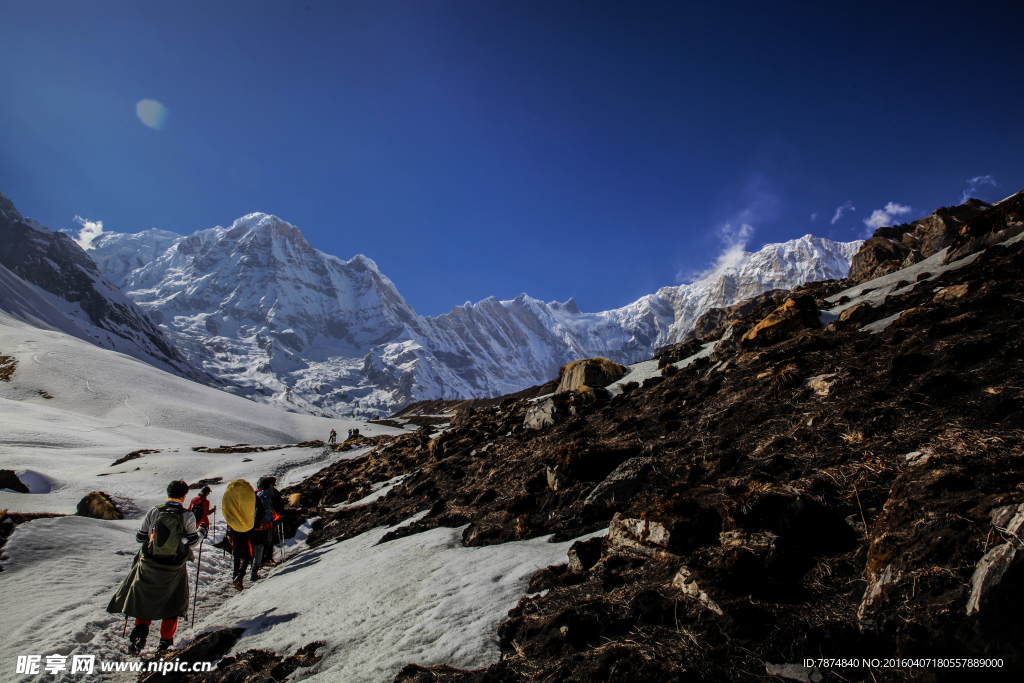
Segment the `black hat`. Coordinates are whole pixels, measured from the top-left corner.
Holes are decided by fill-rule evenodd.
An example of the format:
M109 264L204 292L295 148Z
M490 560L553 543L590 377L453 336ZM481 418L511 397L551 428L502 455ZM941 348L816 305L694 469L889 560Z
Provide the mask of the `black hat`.
M257 489L266 489L271 488L275 485L276 481L276 477L270 476L264 476L259 479L257 485Z
M212 492L212 490L209 485L205 485L201 488L200 493L203 494L208 494Z

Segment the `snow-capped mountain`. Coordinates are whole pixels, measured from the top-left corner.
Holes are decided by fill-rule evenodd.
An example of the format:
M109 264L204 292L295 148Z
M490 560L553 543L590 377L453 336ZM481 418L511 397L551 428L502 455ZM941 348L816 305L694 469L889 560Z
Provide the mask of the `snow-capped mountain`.
M154 230L136 234L103 233L89 252L107 276L157 321L192 362L233 384L245 395L289 408L339 416L385 414L415 400L501 395L549 380L565 362L600 354L626 364L650 357L654 348L681 340L700 315L712 308L730 305L774 288L791 288L809 280L845 277L860 242L840 243L810 236L743 254L728 267L701 281L663 289L624 307L597 313L580 313L574 301L543 303L524 294L509 302L490 298L460 306L437 318L418 315L371 259L359 255L345 261L312 248L295 227L275 216L257 213L240 218L230 228L216 227L185 236Z
M19 278L5 278L4 286L19 290L19 296L33 298L24 288L31 287L52 307L43 316L49 320L48 326L57 329L79 330L78 336L102 347L121 352L180 376L200 381L210 381L192 365L165 337L162 331L119 289L106 278L86 252L66 234L52 231L31 218L24 218L4 194L0 193L0 263ZM68 318L68 322L54 322L60 314Z

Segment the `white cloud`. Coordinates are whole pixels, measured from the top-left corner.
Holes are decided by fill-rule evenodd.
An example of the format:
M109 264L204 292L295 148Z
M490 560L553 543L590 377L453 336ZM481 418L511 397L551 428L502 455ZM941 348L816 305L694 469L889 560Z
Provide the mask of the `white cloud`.
M984 185L991 185L996 188L996 183L991 175L986 175L982 176L977 176L968 180L967 179L968 188L964 190L960 203L964 203L976 194L979 186Z
M830 224L834 225L846 212L856 211L856 208L853 206L852 201L848 201L837 208L833 217Z
M911 212L911 207L892 202L890 202L882 209L877 209L866 219L863 222L868 229L867 235L883 226L891 226L897 223L896 218Z
M817 220L818 214L816 213L812 213L810 216L810 221L813 222Z
M736 229L731 223L726 223L716 231L724 246L723 250L719 255L713 265L693 278L693 281L714 280L742 260L745 254L745 246L754 233L753 227L745 222Z
M91 221L76 215L73 220L82 226L75 241L85 250L92 248L92 242L103 233L103 225L102 221Z

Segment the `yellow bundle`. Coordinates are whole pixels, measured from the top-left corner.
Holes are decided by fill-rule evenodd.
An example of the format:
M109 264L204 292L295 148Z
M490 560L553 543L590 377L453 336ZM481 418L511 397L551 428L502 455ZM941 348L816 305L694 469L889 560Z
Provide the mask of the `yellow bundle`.
M251 530L255 524L255 515L256 495L254 490L248 482L242 479L238 479L229 483L223 496L221 508L226 522L233 531L245 532Z

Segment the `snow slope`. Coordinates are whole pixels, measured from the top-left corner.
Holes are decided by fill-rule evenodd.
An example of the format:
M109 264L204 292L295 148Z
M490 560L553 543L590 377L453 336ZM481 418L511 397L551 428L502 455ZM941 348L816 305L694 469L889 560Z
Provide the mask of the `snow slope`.
M332 420L281 411L184 380L136 360L55 331L38 328L0 312L0 349L19 361L11 383L0 382L0 468L13 469L33 486L30 494L0 492L0 509L72 513L79 498L93 489L109 492L129 517L119 522L70 517L29 521L16 528L0 557L4 607L0 614L0 680L27 680L13 674L17 655L93 655L106 662L127 661L122 617L105 613L106 604L127 572L138 547L133 536L145 511L162 500L169 480L223 477L211 496L217 505L229 480L275 473L285 485L341 457L358 457L366 451L327 454L320 449L296 448L244 454L194 453L192 446L244 442L254 444L290 443L356 427L364 434L399 431L365 423ZM376 529L353 539L312 549L291 543L290 559L239 595L230 585L230 559L207 546L203 554L196 628L179 623L178 645L205 629L241 625L247 630L235 648L269 647L285 653L314 640L325 642L324 659L312 669L299 669L296 680L389 682L406 662L484 667L499 655L494 630L526 589L529 577L539 568L564 561L570 542L554 544L542 539L476 548L461 547L462 529L439 529L377 545L384 529ZM160 450L113 467L113 460L140 448ZM40 678L57 681L82 680L65 672ZM135 676L107 674L102 680L131 681ZM224 534L222 521L214 536Z
M373 261L361 255L345 261L313 249L295 227L274 216L257 213L238 219L230 228L216 227L186 237L155 231L133 234L104 233L89 252L107 275L156 320L195 365L236 385L241 393L261 401L318 414L370 416L389 413L415 400L503 395L549 380L560 366L579 358L601 355L626 364L650 358L655 348L680 341L701 315L712 308L731 305L773 288L789 289L809 280L845 277L860 242L840 243L809 236L740 255L734 262L696 283L664 288L620 309L594 313L579 312L574 301L545 303L523 294L510 302L490 298L460 306L437 318L418 316Z

